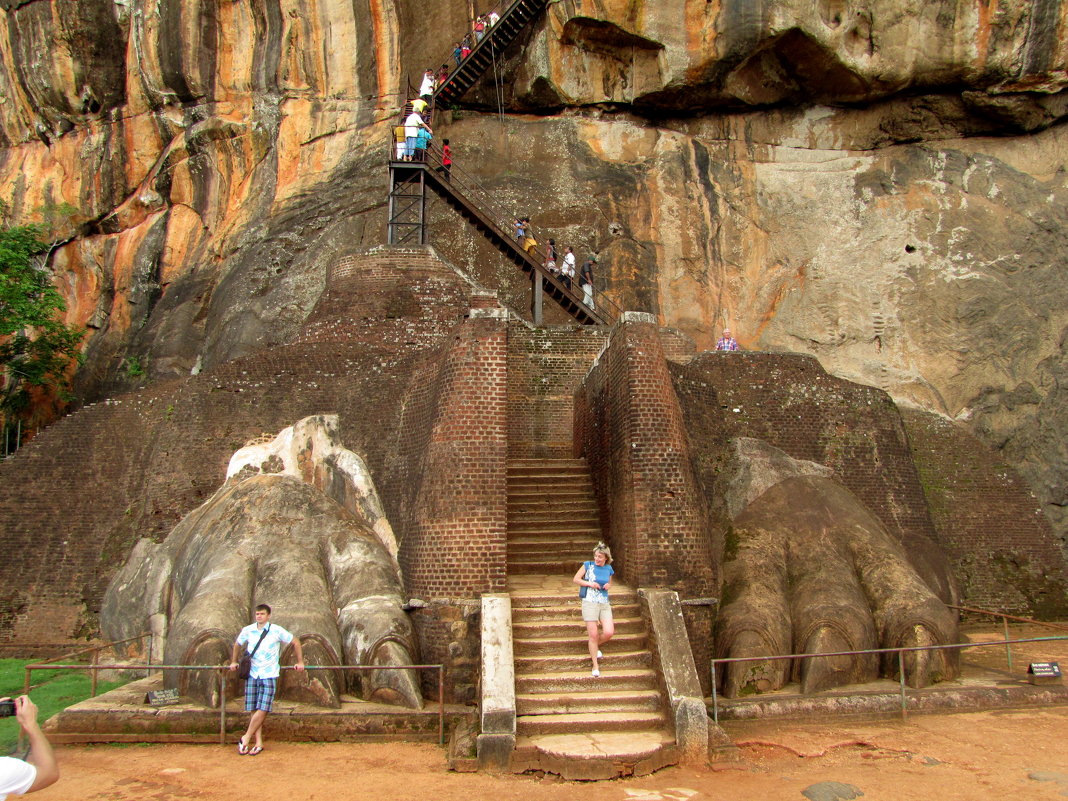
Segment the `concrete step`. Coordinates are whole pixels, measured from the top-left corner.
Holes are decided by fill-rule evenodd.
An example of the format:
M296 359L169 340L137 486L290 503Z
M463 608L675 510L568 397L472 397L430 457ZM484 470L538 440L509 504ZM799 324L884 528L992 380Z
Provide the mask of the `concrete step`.
M516 692L526 694L545 693L587 692L595 687L604 690L657 690L657 678L654 670L646 668L634 668L622 669L614 666L618 659L610 654L600 660L602 675L598 678L592 678L588 656L583 670L516 674L515 684Z
M583 631L570 636L563 635L550 637L513 638L513 647L515 656L534 656L539 654L574 655L588 654L587 646L588 640L587 634ZM612 641L619 649L636 650L646 648L646 637L644 631L616 635Z
M508 460L508 472L524 473L560 469L572 469L588 473L588 466L584 458L519 458Z
M563 561L519 561L513 562L509 559L507 569L509 575L543 575L549 573L565 573L577 564L573 556Z
M513 605L512 614L513 625L539 621L560 621L581 624L581 610L576 588L575 604L564 604L556 606L524 607L517 607ZM640 606L636 603L626 604L617 602L613 599L613 616L617 623L623 619L640 618Z
M559 520L579 520L592 525L600 525L600 516L597 512L597 507L594 503L565 505L548 503L535 509L522 509L522 511L513 511L508 508L508 523L517 522L532 523L541 520L552 522Z
M583 562L591 558L595 541L588 538L552 537L516 537L507 540L507 552L509 557L543 557L549 554L562 560L567 560L574 565L574 571L578 570Z
M523 622L518 622L513 619L513 637L517 639L554 638L573 635L576 631L585 632L585 623L577 616L569 619L563 618L547 620ZM613 610L616 634L617 637L623 634L635 634L645 631L644 622L640 617L626 618L617 616Z
M580 562L593 558L592 552L597 540L585 536L575 537L564 535L546 535L517 533L508 538L507 544L509 553L544 552L550 548L554 553L562 549L570 552L578 551L585 554L576 565L576 571Z
M511 590L510 595L512 603L513 611L518 608L539 608L565 606L573 606L577 613L580 609L580 600L578 596L578 586L571 583L568 575L564 573L556 575L567 578L566 584L570 589L565 592L548 592L536 589L526 590ZM617 605L630 605L638 603L637 594L632 590L626 590L614 588L609 592L614 611ZM575 571L579 570L576 564Z
M521 693L516 695L516 715L541 715L589 712L614 713L637 713L658 711L660 707L660 695L656 689L619 690L610 690L591 687L588 691L559 693ZM591 682L599 681L591 676Z
M657 728L629 732L518 736L512 758L512 772L539 770L556 774L567 780L576 781L603 780L628 776L642 776L680 762L681 754L671 731ZM642 796L653 798L656 794Z
M665 715L655 711L640 712L583 712L556 714L528 715L518 715L516 719L516 736L531 736L541 734L552 734L600 732L617 732L662 729L666 727Z
M568 481L544 480L540 481L524 480L509 478L507 483L508 499L512 501L521 501L553 499L570 502L577 501L596 501L591 482L574 479Z
M588 650L584 650L581 654L576 652L564 654L556 653L537 653L529 655L518 655L514 657L516 677L538 674L553 673L589 672L592 666ZM631 647L627 651L611 650L600 661L603 679L608 672L652 668L652 653L644 648ZM615 641L608 643L610 649Z
M527 564L549 562L560 566L566 575L570 567L577 571L589 549L571 545L566 542L555 542L548 539L543 546L514 546L509 542L507 553L508 564Z
M548 496L535 497L531 496L508 500L508 506L509 514L515 514L553 509L579 510L588 509L596 511L597 505L594 497L574 497L560 498Z
M600 538L601 532L599 521L590 522L563 520L554 521L536 521L532 522L514 521L509 521L507 525L508 534L539 535L569 535L573 537L579 537L594 538L595 542Z

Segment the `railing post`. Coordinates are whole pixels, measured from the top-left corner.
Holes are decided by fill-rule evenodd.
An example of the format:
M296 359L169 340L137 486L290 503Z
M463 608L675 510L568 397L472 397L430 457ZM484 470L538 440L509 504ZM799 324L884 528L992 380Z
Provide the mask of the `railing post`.
M718 705L717 680L716 661L713 659L711 663L711 680L714 720L714 721L718 726Z
M439 664L437 669L438 675L438 695L439 717L439 746L444 744L444 708L443 665Z
M219 729L220 745L226 746L226 691L227 693L226 675L227 671L225 669L220 672L220 718Z
M92 665L94 666L91 671L91 697L95 697L97 693L98 677L98 670L94 667L98 662L98 657L99 651L95 649L91 654L90 660Z
M897 650L899 673L899 679L901 699L901 711L903 720L907 718L907 702L905 686L905 675L903 659L903 650Z
M1007 660L1008 670L1011 672L1013 665L1011 646L1008 642L1006 644ZM1010 639L1008 625L1008 618L1002 615L1004 638L1007 641Z
M532 271L532 316L534 325L538 326L542 325L543 313L544 276L537 270Z

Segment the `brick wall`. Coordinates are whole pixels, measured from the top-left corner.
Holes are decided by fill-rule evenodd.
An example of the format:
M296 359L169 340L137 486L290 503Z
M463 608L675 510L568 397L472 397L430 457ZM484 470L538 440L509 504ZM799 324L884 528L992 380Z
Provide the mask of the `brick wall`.
M940 417L913 410L901 412L938 537L948 553L961 586L964 605L1050 619L1063 619L1068 613L1068 576L1064 556L1037 499L1015 471L966 429Z
M442 355L433 391L415 392L412 422L404 426L420 438L408 446L408 477L420 472L417 491L409 495L410 512L405 515L401 544L401 562L410 592L422 598L454 598L503 591L506 577L507 473L507 323L503 318L471 319L455 331L451 345Z
M573 454L573 402L575 391L607 340L608 331L600 327L558 326L533 329L517 322L510 325L508 357L508 397L509 457L514 458L571 458Z
M616 569L627 583L639 587L658 586L677 590L684 599L713 596L718 582L709 529L707 504L695 475L682 412L673 389L657 326L650 322L623 322L614 327L607 347L577 393L575 404L575 445L589 462L608 542L612 546ZM711 646L711 611L706 607L685 607L686 622L700 675L707 677Z

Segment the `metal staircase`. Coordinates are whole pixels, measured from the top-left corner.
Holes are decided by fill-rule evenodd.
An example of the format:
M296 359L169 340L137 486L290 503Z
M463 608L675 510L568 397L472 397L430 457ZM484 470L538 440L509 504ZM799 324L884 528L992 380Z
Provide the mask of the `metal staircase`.
M393 141L389 155L390 189L388 201L388 243L392 245L409 244L428 244L428 190L432 191L482 233L501 253L524 271L532 281L531 312L535 325L542 324L544 298L548 297L581 324L612 325L622 312L620 306L604 291L595 293L592 305L585 305L577 279L570 285L559 275L548 271L545 251L536 247L523 248L524 243L510 234L513 217L493 208L493 195L453 164L450 172L444 169L441 150L433 145L410 160L399 159ZM551 0L502 0L499 21L487 28L483 37L456 69L437 88L429 104L428 114L458 100L492 65L496 56L515 39L525 26L545 9ZM417 92L410 84L397 127L401 126L411 110ZM557 264L562 267L564 253L559 253Z
M413 244L427 244L427 191L431 190L478 230L505 256L531 277L532 285L532 313L535 324L541 324L543 297L547 296L581 324L611 325L618 316L618 307L606 293L596 294L593 309L583 302L581 292L576 283L569 289L563 281L545 268L545 253L536 247L528 251L506 230L508 217L492 210L486 199L487 193L454 166L448 181L438 169L441 165L441 152L434 147L426 151L426 162L390 160L390 191L388 203L388 241L390 245Z
M505 0L499 21L488 29L482 40L475 45L472 51L437 89L434 95L435 107L444 108L460 99L515 39L522 30L548 6L550 0Z

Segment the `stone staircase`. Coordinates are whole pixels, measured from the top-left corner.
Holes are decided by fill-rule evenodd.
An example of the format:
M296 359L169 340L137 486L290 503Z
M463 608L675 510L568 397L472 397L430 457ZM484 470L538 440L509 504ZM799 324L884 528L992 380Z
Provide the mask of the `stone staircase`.
M612 594L616 634L604 647L600 678L593 678L574 574L601 537L598 513L589 473L583 459L511 459L508 478L508 570L511 601L516 691L516 746L512 768L549 770L572 779L592 779L644 773L678 761L635 590L613 580Z

